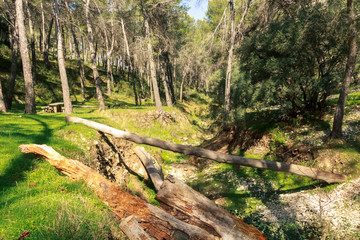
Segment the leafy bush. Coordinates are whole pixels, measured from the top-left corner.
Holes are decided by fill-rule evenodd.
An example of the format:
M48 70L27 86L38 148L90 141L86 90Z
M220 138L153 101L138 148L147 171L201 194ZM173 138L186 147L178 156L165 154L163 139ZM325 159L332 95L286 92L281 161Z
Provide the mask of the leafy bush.
M322 4L304 6L290 14L277 17L269 24L268 28L255 31L249 37L244 39L242 46L238 50L241 61L240 71L245 73L239 75L234 84L235 108L247 104L236 99L242 98L245 92L251 92L251 102L247 98L242 99L253 105L260 103L265 106L271 106L278 105L289 116L295 117L307 113L311 114L324 108L327 97L336 90L342 77L344 57L346 48L344 43L345 29L343 15L340 10L335 11L329 6Z

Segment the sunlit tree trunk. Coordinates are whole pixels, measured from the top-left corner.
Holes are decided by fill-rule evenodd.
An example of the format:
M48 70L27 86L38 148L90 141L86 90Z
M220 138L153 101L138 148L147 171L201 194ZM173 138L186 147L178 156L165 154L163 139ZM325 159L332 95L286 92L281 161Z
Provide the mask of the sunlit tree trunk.
M63 40L62 35L60 31L59 10L58 4L58 0L53 0L55 16L55 27L57 42L57 49L58 63L61 81L64 105L66 114L69 114L73 112L71 100L70 96L70 92L68 82L66 70L65 65L65 58L63 50Z
M105 109L105 105L102 93L101 86L101 82L97 68L96 53L94 46L94 39L92 29L89 12L89 8L90 0L84 0L85 6L85 10L87 26L88 35L90 52L91 61L95 83L96 89L97 98L99 105L99 110L104 111Z
M142 1L142 9L144 18L144 22L146 33L147 49L150 68L150 73L155 100L156 107L158 111L162 111L162 106L160 98L159 90L157 81L156 76L156 70L154 61L153 56L153 50L151 40L151 33L149 25L147 16L145 12L143 0Z
M331 136L335 138L342 136L342 126L345 108L346 102L351 81L356 62L357 48L356 36L357 34L355 23L355 18L356 20L354 9L354 4L353 0L347 0L347 9L349 20L349 52L346 66L345 75L343 82L342 87L340 94L335 112L332 131Z
M31 17L30 4L29 6L28 0L24 0L26 1L28 18L29 23L30 35L30 42L31 52L32 68L32 72L34 84L36 81L36 58L35 43L35 39L34 28L33 23Z
M64 0L66 8L67 8L69 14L70 28L71 34L72 34L75 47L76 56L79 68L80 73L80 77L81 93L82 101L85 101L85 86L84 81L85 83L84 65L82 60L81 58L79 46L76 36L73 24L72 16L69 5L67 0Z
M166 101L168 107L172 107L173 106L172 104L171 95L170 97L168 82L166 80L166 75L163 69L162 70L160 65L159 63L160 73L161 73L160 76L163 83L165 93Z
M40 2L41 12L41 32L42 38L41 36L42 42L41 40L42 48L41 46L42 53L44 53L46 40L45 23L45 18L43 4L43 0Z
M25 84L25 114L31 114L36 113L35 97L34 84L32 76L31 65L29 54L27 37L26 34L26 30L24 20L25 22L23 7L23 0L15 0L16 14L16 19L18 28L19 38L19 43L20 51L22 62L23 72Z
M0 112L6 112L6 108L4 99L2 89L2 85L0 80Z
M234 2L235 1L231 0L229 2L230 7L231 21L231 28L230 41L228 55L228 59L226 75L225 86L225 99L224 112L225 118L227 118L229 114L230 108L230 103L231 81L232 65L233 61L233 55L235 40L236 33L235 32L235 15ZM250 6L251 0L248 0L243 14L239 24L237 27L239 32L247 14L249 6Z
M123 34L124 42L127 58L129 62L129 72L133 67L133 62L131 58L130 53L129 46L125 29L123 18L120 18L122 29ZM138 105L138 100L136 88L135 79L134 75L133 74L132 81L133 88L135 99L135 103L137 107Z
M53 22L54 21L52 17L50 24L47 37L46 40L44 38L44 42L45 40L46 42L44 49L43 55L44 61L45 64L48 69L50 68L49 55L51 40L51 34Z

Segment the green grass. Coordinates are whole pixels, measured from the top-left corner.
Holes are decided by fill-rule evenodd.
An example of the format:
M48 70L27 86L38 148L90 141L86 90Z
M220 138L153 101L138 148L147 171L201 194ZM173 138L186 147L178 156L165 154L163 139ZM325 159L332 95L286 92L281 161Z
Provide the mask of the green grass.
M84 150L77 144L63 138L63 134L75 132L88 138L93 136L94 132L82 126L65 123L63 114L48 114L26 115L16 112L22 106L15 106L15 113L0 114L0 167L0 239L15 239L26 230L30 231L31 239L104 239L111 235L111 228L116 228L115 221L111 218L109 210L101 202L83 183L75 182L65 177L46 162L38 159L34 156L22 154L18 149L18 145L32 143L49 145L62 154L68 157L84 156Z

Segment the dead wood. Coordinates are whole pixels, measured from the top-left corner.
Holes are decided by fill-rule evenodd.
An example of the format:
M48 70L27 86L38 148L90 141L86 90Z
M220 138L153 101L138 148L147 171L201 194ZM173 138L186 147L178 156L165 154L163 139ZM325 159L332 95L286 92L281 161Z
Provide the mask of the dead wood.
M135 146L134 151L142 162L155 187L156 191L160 191L159 190L163 182L163 180L162 178L151 159L151 157L146 151L143 147L136 147Z
M156 199L160 202L160 206L168 212L169 212L177 218L190 224L198 226L212 234L226 240L249 239L266 239L259 230L254 227L243 222L242 220L235 217L206 197L188 186L183 182L170 175L168 175L157 194Z
M186 223L176 218L170 214L159 208L149 204L139 198L128 193L118 187L95 171L88 167L78 161L68 159L62 156L49 146L43 145L28 144L19 146L19 149L24 153L31 153L48 161L53 166L61 172L75 180L82 180L101 198L104 203L108 205L113 212L122 219L132 215L135 216L139 224L150 237L152 239L166 240L171 239L218 239L218 237L197 226ZM243 238L247 240L252 238Z
M139 224L135 217L131 215L132 216L130 216L126 218L121 221L120 226L121 229L126 235L130 240L151 240L150 236L149 236Z
M328 183L336 183L343 182L347 180L346 176L309 167L293 164L289 164L281 162L277 162L268 160L262 160L226 154L213 151L198 147L191 146L172 143L157 139L138 135L119 130L102 124L73 116L66 116L65 118L67 122L80 123L88 126L97 130L111 135L114 137L120 138L134 142L138 144L144 144L157 147L175 152L182 153L188 155L194 155L199 157L211 159L223 163L237 164L239 165L271 170L285 172L308 177L318 180L322 180Z

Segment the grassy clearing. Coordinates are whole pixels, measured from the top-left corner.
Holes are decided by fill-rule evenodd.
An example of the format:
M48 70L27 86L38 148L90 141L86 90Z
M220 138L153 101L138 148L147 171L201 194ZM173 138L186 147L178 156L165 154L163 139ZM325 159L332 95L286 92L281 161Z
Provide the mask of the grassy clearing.
M0 114L0 145L5 147L0 148L0 204L0 239L14 239L26 230L30 231L31 239L69 239L69 235L73 239L104 239L112 235L112 231L116 231L116 223L111 217L108 209L101 202L84 184L74 182L65 177L47 163L32 156L23 154L17 149L18 145L31 143L46 144L51 146L62 154L68 157L73 157L85 155L81 146L63 138L65 132L76 132L88 137L92 136L91 130L79 126L66 124L62 114L54 115L45 114L29 115L24 115L20 113Z

